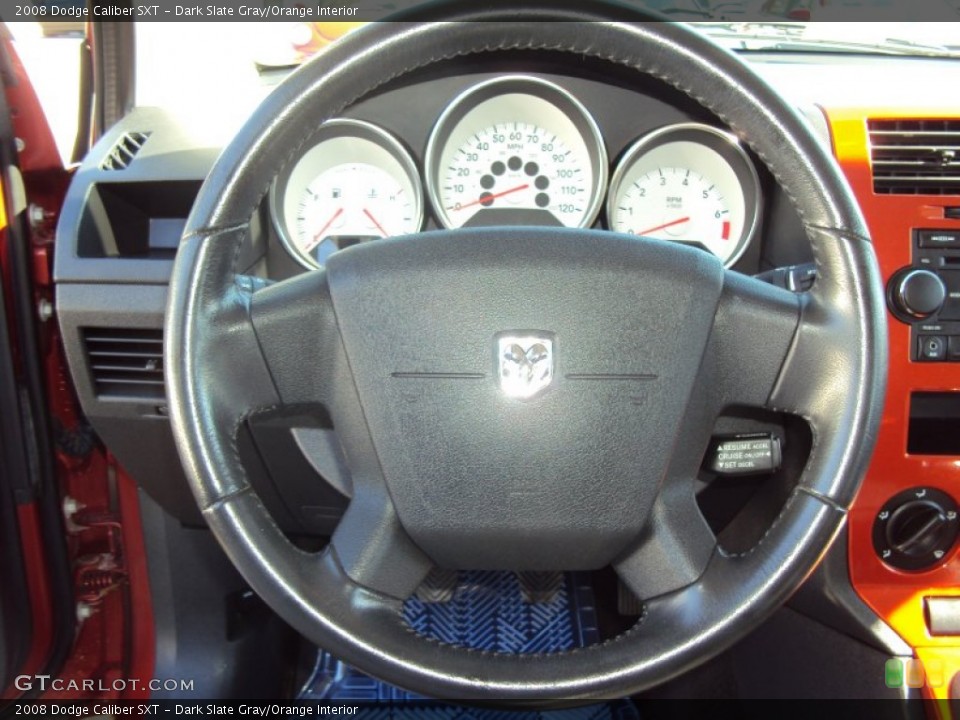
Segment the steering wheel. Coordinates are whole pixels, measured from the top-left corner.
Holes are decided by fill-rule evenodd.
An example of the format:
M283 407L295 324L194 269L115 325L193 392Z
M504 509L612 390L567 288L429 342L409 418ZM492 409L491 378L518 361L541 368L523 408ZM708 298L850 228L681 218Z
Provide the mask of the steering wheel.
M166 370L171 420L182 461L207 523L245 579L275 611L305 636L370 675L433 697L516 699L620 697L674 677L728 647L782 604L815 566L844 521L875 443L884 392L886 342L880 277L861 213L832 159L797 114L740 60L687 27L666 23L542 23L542 14L565 19L563 9L499 16L511 22L393 23L363 27L282 81L223 152L200 191L175 262L166 321ZM713 255L681 245L599 231L527 227L499 227L432 232L353 246L330 257L326 267L272 285L241 275L237 261L254 213L273 177L301 151L306 132L392 80L445 59L541 48L656 77L688 95L731 126L766 164L796 208L812 246L819 278L811 291L799 295L725 269ZM598 646L538 656L488 653L438 643L415 634L401 619L402 604L433 567L518 570L596 569L610 564L645 605L634 628ZM763 538L747 553L721 550L694 503L694 481L718 414L729 406L753 406L801 416L812 430L812 451L791 495ZM298 549L282 534L249 483L238 450L238 430L252 415L282 406L322 407L338 437L352 475L354 495L326 550L312 554ZM502 340L513 337L539 342L521 382L550 383L531 398L505 393Z

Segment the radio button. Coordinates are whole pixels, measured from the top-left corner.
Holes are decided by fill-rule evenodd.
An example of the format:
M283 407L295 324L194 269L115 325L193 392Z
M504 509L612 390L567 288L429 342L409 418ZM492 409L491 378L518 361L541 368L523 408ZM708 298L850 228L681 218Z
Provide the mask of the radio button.
M960 231L956 230L917 230L918 247L925 248L960 249Z

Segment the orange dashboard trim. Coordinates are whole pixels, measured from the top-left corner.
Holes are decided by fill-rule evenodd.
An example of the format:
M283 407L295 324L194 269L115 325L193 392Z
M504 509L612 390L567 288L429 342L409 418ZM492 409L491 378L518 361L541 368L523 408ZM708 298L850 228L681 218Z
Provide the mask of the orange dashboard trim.
M889 345L889 375L885 409L876 449L864 483L850 511L849 556L851 579L856 592L921 658L934 656L945 665L947 683L926 690L929 698L945 699L950 678L960 670L960 637L932 637L927 630L922 607L925 595L960 595L960 560L957 547L945 556L941 564L927 572L909 573L889 568L877 556L872 545L872 526L876 516L887 499L909 487L924 485L938 488L960 501L960 457L911 455L907 451L910 393L918 391L960 391L960 364L912 362L910 358L910 328L888 313ZM894 111L883 108L826 108L825 112L830 127L834 152L859 201L874 241L884 284L899 269L911 263L913 228L960 229L960 222L944 218L944 206L960 204L960 197L924 195L876 195L873 190L866 119L941 119L958 117L957 109L928 108Z

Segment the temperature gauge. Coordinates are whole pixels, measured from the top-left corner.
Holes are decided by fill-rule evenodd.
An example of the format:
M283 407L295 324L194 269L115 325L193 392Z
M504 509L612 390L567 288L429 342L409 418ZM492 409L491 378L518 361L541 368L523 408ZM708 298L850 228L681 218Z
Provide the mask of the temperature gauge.
M291 255L308 268L321 266L332 252L361 241L411 233L420 229L423 218L423 200L416 168L406 151L394 137L372 124L354 120L334 120L323 125L318 134L317 141L288 172L279 177L271 192L272 212L278 232Z

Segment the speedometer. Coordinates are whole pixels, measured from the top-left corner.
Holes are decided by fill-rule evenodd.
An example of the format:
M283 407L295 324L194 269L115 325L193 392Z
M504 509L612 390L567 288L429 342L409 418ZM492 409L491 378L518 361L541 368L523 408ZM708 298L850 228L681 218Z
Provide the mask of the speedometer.
M447 228L488 225L546 225L585 227L592 224L602 203L607 167L606 152L596 123L579 101L557 85L534 77L510 76L477 84L458 97L437 121L428 143L426 158L427 188L440 222Z
M611 229L621 232L701 246L716 255L729 267L739 259L748 245L758 223L759 205L759 183L756 170L734 135L706 125L685 123L659 129L641 138L625 152L611 180L607 212Z

